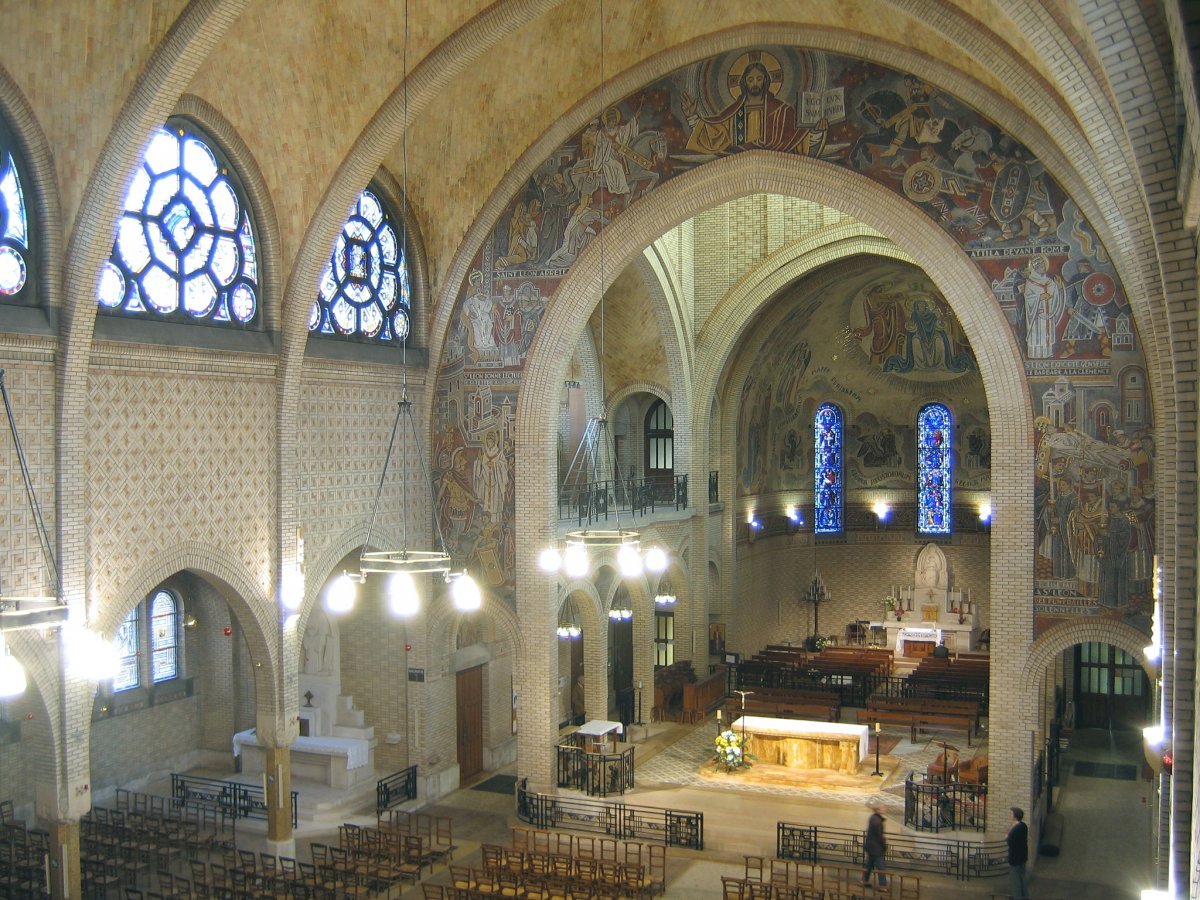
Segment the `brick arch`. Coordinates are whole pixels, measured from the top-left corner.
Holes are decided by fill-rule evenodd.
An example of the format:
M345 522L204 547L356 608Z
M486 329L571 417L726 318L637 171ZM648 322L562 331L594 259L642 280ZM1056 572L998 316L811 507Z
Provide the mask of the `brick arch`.
M165 550L138 566L113 595L114 599L104 605L95 624L105 637L111 637L130 610L147 597L158 584L182 570L193 572L213 583L234 612L243 628L252 659L272 664L256 669L256 685L261 705L263 696L273 696L283 677L277 655L279 647L275 637L279 625L273 600L235 558L221 549L198 542L186 542Z
M1048 668L1063 651L1075 645L1092 642L1109 644L1117 647L1136 659L1152 680L1156 677L1157 669L1154 663L1146 657L1144 650L1147 639L1144 633L1123 622L1104 618L1095 618L1061 623L1047 630L1031 645L1021 676L1022 696L1036 707L1040 702L1039 685Z
M456 626L462 613L454 607L448 590L441 591L429 603L430 610L425 623L429 646L436 652L447 654L455 650L454 643L457 631ZM525 639L516 614L508 604L488 597L485 591L483 607L476 613L488 616L500 640L506 641L514 658L524 653Z
M929 275L958 318L978 360L990 412L994 454L991 595L1033 596L1033 493L1029 455L1033 435L1029 396L1016 343L982 274L952 238L906 199L848 170L810 160L752 151L725 158L674 178L624 211L605 231L603 249L616 272L662 232L703 209L748 194L764 192L803 198L844 211L881 236L840 241L840 254L889 241ZM530 556L549 539L554 515L553 470L556 398L552 390L595 303L600 275L597 241L586 247L564 278L527 359L517 407L516 525L518 561ZM771 300L776 288L768 278L739 283L706 324L697 342L698 372L694 397L715 397L722 370L755 313ZM999 761L992 776L1001 805L1019 802L1028 793L1029 767L1017 762L1029 754L1010 724L1017 713L999 696L993 709L1000 731L993 733ZM1015 605L992 622L993 648L1016 669L1033 631L1032 603ZM517 566L517 592L537 590L527 568ZM1007 665L994 666L994 676L1002 681L1016 677ZM731 534L733 509L727 504L722 532ZM817 248L806 257L814 267L827 251Z
M249 5L249 0L202 0L188 5L147 61L116 120L85 189L65 253L63 270L79 275L64 286L63 317L56 381L59 436L56 469L63 482L62 473L86 471L88 417L77 412L88 408L88 368L97 307L96 288L103 263L111 252L116 216L125 187L153 129L161 125L172 112L180 96L180 88L190 82L211 51ZM86 594L86 541L83 529L66 530L64 523L85 523L88 491L60 491L56 498L63 597L71 604L82 602Z
M651 382L638 381L622 385L619 389L613 392L606 400L606 405L609 410L617 409L623 402L638 393L650 394L662 400L670 406L673 404L671 391L664 386Z

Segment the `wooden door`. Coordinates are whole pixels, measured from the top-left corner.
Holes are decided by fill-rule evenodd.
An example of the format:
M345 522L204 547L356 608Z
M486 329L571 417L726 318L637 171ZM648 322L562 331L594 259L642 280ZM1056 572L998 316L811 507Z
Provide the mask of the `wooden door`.
M632 619L610 620L610 659L616 718L624 724L628 724L633 721L634 692L633 687L633 626Z
M456 685L457 753L460 770L460 782L482 771L483 725L483 710L482 665L457 672Z

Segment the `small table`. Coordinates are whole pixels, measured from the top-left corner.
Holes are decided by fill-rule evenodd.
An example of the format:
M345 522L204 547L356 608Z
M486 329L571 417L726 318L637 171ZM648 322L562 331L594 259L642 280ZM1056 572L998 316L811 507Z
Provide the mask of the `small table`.
M613 733L619 735L623 733L623 725L619 722L604 720L591 720L578 728L575 733L578 744L586 753L605 753L612 750L612 742L606 737Z

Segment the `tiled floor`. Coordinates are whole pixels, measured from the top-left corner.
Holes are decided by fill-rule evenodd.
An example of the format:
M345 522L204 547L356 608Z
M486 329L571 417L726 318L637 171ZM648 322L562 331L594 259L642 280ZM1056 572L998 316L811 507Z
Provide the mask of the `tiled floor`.
M668 897L702 900L721 897L721 876L741 874L743 854L773 856L776 822L789 821L843 828L865 827L867 798L882 795L890 811L889 832L903 831L900 798L894 796L892 779L902 780L909 769L921 771L939 750L928 741L911 745L905 735L890 755L898 760L896 770L880 792L830 791L819 787L782 789L729 789L698 777L696 769L711 747L712 727L655 726L634 732L635 745L646 749L638 763L638 788L623 799L631 804L704 811L706 846L703 852L672 849L668 856ZM1138 888L1150 886L1149 817L1143 802L1149 788L1148 782L1090 778L1067 774L1056 802L1067 823L1062 856L1038 859L1030 884L1033 898L1085 898L1089 900L1136 898ZM453 816L457 864L480 865L480 842L508 842L515 819L513 797L466 788L443 798L425 812ZM1074 748L1064 756L1063 773L1069 773L1075 758L1103 762L1136 762L1141 749L1136 740L1111 740L1107 732L1077 733ZM1007 896L1005 879L965 882L923 875L922 898L938 898ZM307 844L314 841L336 842L338 821L374 824L373 809L368 802L361 811L320 822L302 822L296 833L298 858L308 859ZM239 844L251 849L266 847L262 835L250 826L239 831ZM405 888L403 900L421 897L420 886ZM428 879L445 883L448 873L441 866ZM307 785L302 791L313 803L322 792ZM962 832L957 837L979 840L978 832Z

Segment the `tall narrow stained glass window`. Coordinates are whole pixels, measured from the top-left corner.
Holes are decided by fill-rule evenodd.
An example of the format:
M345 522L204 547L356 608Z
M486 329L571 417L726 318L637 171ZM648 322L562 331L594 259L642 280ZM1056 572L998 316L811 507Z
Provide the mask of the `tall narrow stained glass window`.
M255 324L259 308L255 236L247 206L224 164L209 143L191 128L174 123L155 132L125 196L112 255L102 269L98 299L102 311L162 319L240 326Z
M844 494L843 483L843 427L841 411L835 404L825 403L817 409L814 419L814 532L820 534L839 533L843 531Z
M139 607L134 607L118 628L113 642L118 656L118 667L112 683L112 691L117 692L135 688L140 684L138 658L138 635Z
M151 680L155 683L175 678L178 674L178 607L176 599L168 591L158 591L154 596L151 603Z
M359 336L383 342L401 342L407 338L411 329L410 291L405 252L392 221L392 216L376 194L369 189L363 191L337 239L331 259L320 279L317 297L309 317L309 331L321 335Z
M917 532L921 534L946 535L951 533L952 473L952 422L949 410L941 404L929 404L919 411L917 423Z
M29 235L28 215L16 161L9 147L4 130L0 127L0 298L15 298L28 284Z

